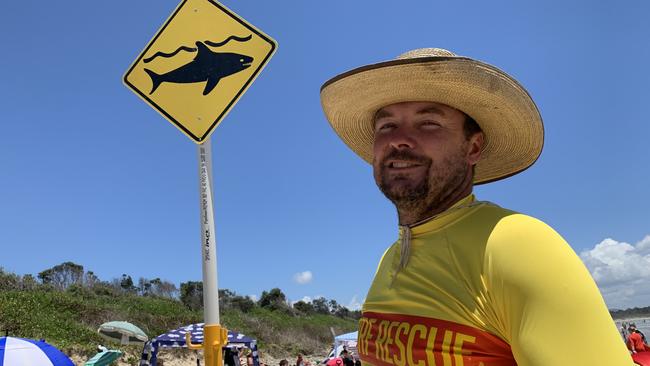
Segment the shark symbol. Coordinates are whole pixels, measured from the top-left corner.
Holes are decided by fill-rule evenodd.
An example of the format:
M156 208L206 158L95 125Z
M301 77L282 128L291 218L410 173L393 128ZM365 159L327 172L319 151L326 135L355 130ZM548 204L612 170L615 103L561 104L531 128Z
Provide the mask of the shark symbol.
M193 83L207 81L203 91L203 95L209 94L216 86L221 79L241 71L251 66L254 59L252 57L235 53L219 53L211 51L203 42L195 42L198 50L196 57L190 62L176 69L163 74L158 74L148 69L143 70L150 76L153 86L150 95L164 82L179 83Z

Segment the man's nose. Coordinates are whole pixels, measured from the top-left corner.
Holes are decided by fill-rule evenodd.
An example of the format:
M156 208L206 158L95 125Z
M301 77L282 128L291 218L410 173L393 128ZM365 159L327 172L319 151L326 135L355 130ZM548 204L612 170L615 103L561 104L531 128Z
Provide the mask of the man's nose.
M403 149L410 149L414 148L415 144L415 140L411 132L405 129L401 129L394 131L389 142L390 146L398 150Z

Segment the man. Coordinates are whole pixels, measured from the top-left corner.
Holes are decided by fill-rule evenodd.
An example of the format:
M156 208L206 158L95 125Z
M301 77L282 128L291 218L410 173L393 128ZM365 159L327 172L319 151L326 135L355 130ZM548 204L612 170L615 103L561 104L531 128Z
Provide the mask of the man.
M340 353L339 358L340 356L343 362L343 366L354 366L354 362L350 356L350 355L347 349L344 348Z
M516 80L497 68L441 49L421 49L408 52L396 60L360 67L329 80L321 89L321 103L330 124L348 146L373 166L374 177L380 189L396 206L399 220L399 239L384 253L365 301L359 326L358 349L364 365L437 366L466 365L484 366L631 365L630 357L600 294L588 271L570 247L556 232L539 220L474 199L472 186L506 178L524 170L536 161L543 146L543 124L536 106L526 91Z
M295 366L305 366L305 361L304 363L303 355L299 353L296 361Z
M246 365L249 366L254 366L255 364L254 360L253 353L249 351L246 356Z

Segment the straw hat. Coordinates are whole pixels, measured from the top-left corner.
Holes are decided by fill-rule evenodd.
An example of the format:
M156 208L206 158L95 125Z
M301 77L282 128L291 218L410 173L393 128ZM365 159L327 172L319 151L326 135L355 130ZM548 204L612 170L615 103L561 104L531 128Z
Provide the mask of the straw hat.
M525 89L509 75L493 66L437 48L427 48L409 51L399 56L395 60L359 67L330 79L321 88L321 103L328 121L342 140L365 161L372 163L373 139L373 117L381 107L400 102L413 101L427 101L441 103L457 109L472 117L485 133L485 142L480 160L475 167L474 184L485 183L505 178L521 172L533 164L541 153L544 136L542 119L535 104Z

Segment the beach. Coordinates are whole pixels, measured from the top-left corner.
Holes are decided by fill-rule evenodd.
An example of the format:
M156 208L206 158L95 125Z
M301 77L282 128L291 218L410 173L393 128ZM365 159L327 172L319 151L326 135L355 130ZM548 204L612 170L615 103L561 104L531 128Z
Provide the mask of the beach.
M201 365L204 365L201 351L195 351L177 348L175 349L165 349L158 354L158 366L197 366L197 356ZM282 359L287 359L291 364L295 362L297 355L275 356L267 355L260 351L260 365L278 366ZM139 365L140 355L130 354L125 354L119 359L111 364L111 366L134 366ZM76 366L83 366L88 359L88 357L74 354L69 356ZM327 357L324 355L304 356L305 361L310 361L311 365L316 365ZM245 359L241 358L240 361L242 365L246 365Z

